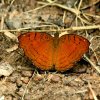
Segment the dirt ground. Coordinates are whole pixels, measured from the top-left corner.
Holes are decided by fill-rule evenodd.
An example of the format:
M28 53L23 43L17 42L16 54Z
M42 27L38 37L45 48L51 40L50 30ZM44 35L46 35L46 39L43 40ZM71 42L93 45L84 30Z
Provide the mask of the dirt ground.
M100 100L100 1L98 0L42 0L0 0L0 100ZM65 31L57 31L62 34L69 33L74 33L83 36L89 40L90 42L90 47L89 51L86 55L89 59L86 60L86 58L82 59L78 62L76 64L73 68L63 73L62 73L55 71L42 71L36 68L29 59L25 56L23 51L22 49L18 47L19 43L17 38L19 34L29 31L40 31L40 32L44 31L50 34L55 34L53 33L57 32L52 30L61 30L65 29L69 29ZM77 27L84 27L84 29L83 30ZM71 29L70 27L76 27L76 30L75 28ZM88 26L92 26L89 29L88 28L87 30Z

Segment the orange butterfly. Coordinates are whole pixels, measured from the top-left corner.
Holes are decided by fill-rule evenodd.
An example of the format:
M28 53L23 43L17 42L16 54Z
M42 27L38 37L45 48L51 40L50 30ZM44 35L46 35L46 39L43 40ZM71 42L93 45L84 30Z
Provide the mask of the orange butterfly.
M56 69L58 71L62 71L62 72L67 70L71 68L76 61L80 60L84 53L88 52L90 43L89 42L89 41L81 36L73 34L67 34L60 37L60 38L56 36L54 37L53 38L50 34L34 32L30 32L19 36L18 38L19 40L19 46L24 50L25 54L34 64L34 65L42 70L47 70Z

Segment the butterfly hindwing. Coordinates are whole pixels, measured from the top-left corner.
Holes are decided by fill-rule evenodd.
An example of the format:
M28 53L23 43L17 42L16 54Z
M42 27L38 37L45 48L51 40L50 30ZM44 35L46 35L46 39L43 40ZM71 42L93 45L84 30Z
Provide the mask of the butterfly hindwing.
M68 34L70 35L64 35L59 38L59 44L57 49L56 58L56 67L55 69L59 71L66 71L66 70L71 68L76 61L80 60L80 59L83 55L83 54L87 52L89 48L89 44L90 44L88 40L78 35L72 34Z

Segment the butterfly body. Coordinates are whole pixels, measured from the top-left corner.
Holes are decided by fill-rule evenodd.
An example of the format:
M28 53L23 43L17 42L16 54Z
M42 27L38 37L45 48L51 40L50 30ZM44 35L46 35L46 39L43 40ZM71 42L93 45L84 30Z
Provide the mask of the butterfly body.
M42 70L47 70L56 69L58 71L66 71L66 70L71 68L76 61L80 60L83 55L83 54L87 52L89 48L89 44L90 44L88 40L78 35L73 34L69 34L61 36L60 39L58 36L52 37L51 35L44 33L40 33L30 32L23 35L21 35L18 37L20 46L24 51L26 56L30 59L31 59L33 63L34 63L36 67L40 68Z

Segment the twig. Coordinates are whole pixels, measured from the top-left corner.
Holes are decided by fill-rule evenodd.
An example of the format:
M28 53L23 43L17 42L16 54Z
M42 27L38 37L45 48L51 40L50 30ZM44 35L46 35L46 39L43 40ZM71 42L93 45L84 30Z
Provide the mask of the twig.
M76 94L83 93L87 92L89 90L85 89L84 90L80 90L75 92Z
M48 6L56 6L69 11L75 14L75 15L79 15L81 12L76 9L67 7L67 6L56 3L48 3L43 2L39 2L37 3L47 5L48 4Z
M85 55L84 54L85 59L94 67L92 68L95 68L100 75L100 70L89 58Z
M92 6L98 4L96 3L100 3L100 0L98 0L89 5L82 8L80 9L82 10L86 9Z
M15 0L12 0L10 4L7 8L6 10L6 14L3 15L1 21L1 28L0 28L2 31L4 24L4 22L8 12Z
M66 11L64 11L62 20L63 22L64 23L65 23L66 13Z
M100 65L99 58L97 56L96 52L95 52L98 47L99 47L100 43L95 47L97 48L93 48L91 44L91 47L90 47L93 52L98 64L99 65ZM100 36L96 35L97 36L93 36L90 40L90 43L92 43L92 41L96 38L100 38Z
M71 27L70 29L74 30L78 30L91 29L98 29L99 28L100 30L100 25L95 25L91 26L87 26L77 27ZM65 28L65 30L66 30L66 29Z
M93 39L98 38L100 38L100 36L96 35L94 36L90 39L90 42L94 41L93 40Z
M78 7L78 10L80 10L83 0L80 0Z
M52 0L46 0L47 2L51 3L55 2Z
M16 0L12 0L10 4L7 8L7 12L8 12L15 1Z
M94 100L98 100L98 98L97 98L95 93L92 88L90 82L88 82L88 85L91 92L94 98Z
M84 13L84 15L96 18L99 18L100 20L100 16L98 15L93 15L88 13Z
M76 30L81 30L88 29L86 30L93 29L100 29L100 25L95 25L91 26L84 26L76 27L72 27L64 29L58 29L57 31L57 29L43 30L32 30L30 31L39 32L58 32L56 31L61 32L71 30L75 31ZM18 32L22 31L26 31L28 29L33 29L30 27L26 27L28 28L21 28L14 30L0 30L0 32L10 31L13 32L19 31ZM35 26L35 28L36 28L36 27Z
M76 15L77 18L79 18L79 19L84 27L85 25L84 23L86 23L89 24L89 22L87 20L85 20L80 15ZM82 5L83 0L80 0L79 4L77 9L80 11L81 5ZM87 36L87 30L85 30L85 32ZM78 19L77 20L78 20ZM78 21L77 21L78 22Z
M90 25L91 23L84 19L80 16L77 16L81 21L85 23Z
M23 95L21 100L24 100L24 97L27 89L34 75L34 72L33 74L25 88Z
M2 16L1 20L1 24L0 27L1 25L0 30L3 30L4 24L4 16Z
M97 64L99 65L99 58L98 58L96 53L94 49L91 47L90 47L93 52L94 55L96 59Z
M26 11L21 13L21 14L26 13L33 12L39 10L48 6L52 4L53 3L47 3L42 6L35 8L36 9Z

